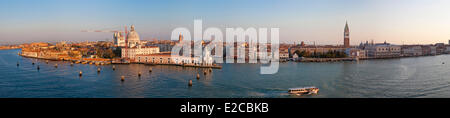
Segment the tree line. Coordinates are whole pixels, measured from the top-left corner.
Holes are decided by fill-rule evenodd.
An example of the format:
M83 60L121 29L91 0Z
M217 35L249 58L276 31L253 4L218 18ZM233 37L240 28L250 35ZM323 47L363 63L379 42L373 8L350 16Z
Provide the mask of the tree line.
M305 50L301 51L299 50L297 50L293 53L296 54L300 57L315 58L344 58L348 56L345 53L345 52L333 50L334 51L329 51L325 53L315 52L316 51L312 52L306 51Z

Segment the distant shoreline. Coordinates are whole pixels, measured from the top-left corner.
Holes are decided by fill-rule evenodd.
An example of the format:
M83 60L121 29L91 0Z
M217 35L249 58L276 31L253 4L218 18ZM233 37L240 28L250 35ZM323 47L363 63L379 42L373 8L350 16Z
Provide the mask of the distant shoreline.
M0 47L0 50L9 50L18 49L22 49L20 48L4 48Z

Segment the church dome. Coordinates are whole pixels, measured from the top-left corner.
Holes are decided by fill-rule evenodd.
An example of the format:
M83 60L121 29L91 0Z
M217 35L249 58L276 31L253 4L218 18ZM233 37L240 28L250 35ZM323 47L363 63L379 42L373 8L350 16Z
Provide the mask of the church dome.
M134 26L133 24L131 27L131 29L127 36L128 41L134 42L132 41L139 41L140 39L140 38L137 32L135 31Z

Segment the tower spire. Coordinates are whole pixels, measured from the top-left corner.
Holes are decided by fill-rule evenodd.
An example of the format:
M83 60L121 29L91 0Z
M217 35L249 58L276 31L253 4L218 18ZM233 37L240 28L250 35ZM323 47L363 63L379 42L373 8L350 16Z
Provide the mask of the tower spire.
M344 30L345 32L349 32L348 23L346 19L345 29Z

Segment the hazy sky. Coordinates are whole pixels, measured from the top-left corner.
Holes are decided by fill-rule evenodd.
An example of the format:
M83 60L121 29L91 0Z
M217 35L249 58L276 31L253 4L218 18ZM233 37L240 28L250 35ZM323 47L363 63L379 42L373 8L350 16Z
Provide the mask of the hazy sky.
M397 44L428 44L440 42L447 43L450 38L450 0L291 0L208 0L125 0L0 0L0 44L46 41L58 41L63 40L67 41L106 40L112 38L112 33L91 33L81 32L81 30L117 30L127 25L135 24L138 32L143 40L155 38L168 40L173 29L177 27L185 27L192 29L194 19L202 19L204 28L211 27L220 27L225 34L225 27L241 27L245 28L252 27L258 28L263 27L272 28L276 27L280 28L280 42L304 41L309 44L342 44L345 21L348 20L350 29L351 45L358 45L361 41L372 40L379 42L386 41Z

